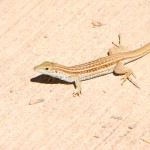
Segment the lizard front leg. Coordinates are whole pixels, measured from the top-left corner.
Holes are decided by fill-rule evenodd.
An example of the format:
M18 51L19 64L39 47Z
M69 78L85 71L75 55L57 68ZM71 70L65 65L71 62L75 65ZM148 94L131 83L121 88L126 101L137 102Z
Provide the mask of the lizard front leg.
M76 76L74 77L75 81L74 79L76 89L74 90L73 95L74 96L79 96L81 93L81 82L78 76Z
M122 86L123 84L127 79L134 85L138 88L140 88L131 78L130 76L132 75L136 78L132 70L132 69L129 68L125 66L124 65L122 61L118 62L114 68L114 70L113 70L116 74L120 75L124 75L125 76L121 79L123 79Z

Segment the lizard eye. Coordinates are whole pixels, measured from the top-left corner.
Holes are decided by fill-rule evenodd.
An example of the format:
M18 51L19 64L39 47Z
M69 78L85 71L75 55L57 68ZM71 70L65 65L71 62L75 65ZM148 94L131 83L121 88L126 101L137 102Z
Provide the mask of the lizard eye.
M45 70L46 70L50 69L46 67Z
M58 73L57 69L56 71L55 69L55 73Z

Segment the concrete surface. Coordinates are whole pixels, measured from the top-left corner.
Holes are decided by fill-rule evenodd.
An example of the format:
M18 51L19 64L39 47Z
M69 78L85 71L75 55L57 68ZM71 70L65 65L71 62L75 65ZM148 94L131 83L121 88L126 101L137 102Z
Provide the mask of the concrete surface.
M52 0L1 0L0 3L0 98L0 150L99 150L150 150L150 54L128 65L133 70L137 77L135 80L141 86L140 90L128 82L121 86L120 76L109 75L82 82L83 95L76 98L71 95L74 89L73 84L68 84L58 81L53 81L48 84L44 83L44 77L34 72L33 67L46 60L52 61L66 65L73 65L96 59L99 57L106 56L109 48L112 47L112 41L117 43L118 39L116 35L121 34L123 44L130 50L136 49L150 41L150 0L91 0L58 0L60 1Z

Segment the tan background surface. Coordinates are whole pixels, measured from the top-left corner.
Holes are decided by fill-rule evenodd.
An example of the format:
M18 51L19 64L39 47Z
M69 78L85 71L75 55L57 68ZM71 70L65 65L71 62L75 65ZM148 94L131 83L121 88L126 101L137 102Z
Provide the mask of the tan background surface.
M138 90L130 82L126 82L123 87L119 77L112 74L91 80L82 82L83 95L76 98L72 97L72 93L74 88L72 84L45 84L29 81L39 75L33 71L34 66L46 60L52 61L66 65L72 65L92 60L102 56L106 56L109 48L112 47L111 41L118 42L117 34L121 33L123 43L130 51L150 42L150 0L86 0L31 0L1 0L0 3L0 138L0 149L3 150L95 150L128 150L126 149L146 150L150 150L150 144L146 142L150 139L150 54L128 65L132 68L137 77L136 80L142 89ZM39 99L44 99L44 102L32 105L28 104ZM93 26L92 22L102 24L102 26Z

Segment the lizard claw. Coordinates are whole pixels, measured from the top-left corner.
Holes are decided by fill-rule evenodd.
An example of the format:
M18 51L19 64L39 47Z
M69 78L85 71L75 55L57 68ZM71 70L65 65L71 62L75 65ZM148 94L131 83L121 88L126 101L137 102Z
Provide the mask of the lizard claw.
M75 89L73 93L73 97L78 96L81 94L81 91L80 91L76 89Z
M123 80L121 84L122 86L127 79L134 85L138 88L140 89L139 85L132 80L130 76L132 74L134 77L135 78L137 77L132 73L130 74L126 74L124 77L123 76L121 80Z

